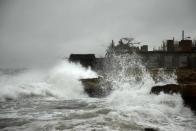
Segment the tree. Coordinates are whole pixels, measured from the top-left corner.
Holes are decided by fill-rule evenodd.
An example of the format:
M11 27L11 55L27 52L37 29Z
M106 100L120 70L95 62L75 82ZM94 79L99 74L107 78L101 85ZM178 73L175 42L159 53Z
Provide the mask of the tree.
M120 41L122 41L123 44L126 44L130 46L130 45L133 46L136 44L140 44L140 42L134 42L134 38L124 37L125 38L121 38Z

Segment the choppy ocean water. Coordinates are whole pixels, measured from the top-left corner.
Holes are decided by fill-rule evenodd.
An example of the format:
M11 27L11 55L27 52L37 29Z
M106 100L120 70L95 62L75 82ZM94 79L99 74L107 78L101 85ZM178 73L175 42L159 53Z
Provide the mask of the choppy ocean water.
M62 130L69 131L82 131L80 130L89 131L108 131L112 130L116 131L120 130L125 131L141 131L148 127L162 131L196 131L196 117L190 109L184 106L182 98L179 94L170 95L162 93L159 95L154 95L149 93L152 86L169 83L176 83L175 78L175 74L170 75L170 76L160 73L161 79L157 82L154 81L144 67L140 62L134 61L127 63L129 60L120 58L120 62L122 67L114 72L109 72L108 79L112 80L113 90L110 95L104 98L91 98L84 92L83 87L79 80L81 78L86 78L97 77L97 74L89 69L85 69L78 64L63 62L52 69L47 71L30 70L18 71L1 71L0 78L0 130L7 131L33 131L37 130L44 131L56 131ZM129 76L124 74L129 70ZM139 72L132 72L139 69ZM115 67L115 63L113 68L117 68Z

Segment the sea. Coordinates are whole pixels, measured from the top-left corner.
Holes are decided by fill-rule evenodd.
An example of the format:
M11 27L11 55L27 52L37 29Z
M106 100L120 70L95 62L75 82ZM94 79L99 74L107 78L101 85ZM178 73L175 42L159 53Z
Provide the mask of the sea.
M58 63L53 67L47 70L35 69L0 69L0 130L3 131L143 131L147 130L168 131L196 131L196 115L191 111L189 107L184 106L182 97L178 94L169 94L161 93L157 95L150 93L151 88L156 85L173 84L177 83L175 72L169 73L169 74L160 69L155 80L145 67L145 64L141 62L139 57L135 55L132 56L115 56L106 67L105 76L104 78L112 83L112 89L108 96L100 98L93 98L88 96L85 91L80 79L96 78L100 75L89 68L85 68L77 63L71 63L65 60Z

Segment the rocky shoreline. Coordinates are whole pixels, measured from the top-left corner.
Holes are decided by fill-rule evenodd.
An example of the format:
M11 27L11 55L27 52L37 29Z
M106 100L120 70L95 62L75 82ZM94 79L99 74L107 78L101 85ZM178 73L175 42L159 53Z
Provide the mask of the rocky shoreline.
M152 87L151 92L151 93L156 94L160 94L158 93L163 92L169 94L177 93L181 94L182 97L184 101L184 103L187 107L188 105L196 114L196 85L194 84L168 84L166 85L160 86L156 86Z
M196 70L194 69L178 69L176 70L177 80L178 84L169 84L161 86L156 86L152 87L151 92L151 93L158 94L161 92L167 93L170 94L177 93L181 94L182 97L184 101L184 104L189 107L196 113Z
M169 94L180 93L184 101L184 104L189 107L196 113L196 70L190 69L178 69L176 70L177 80L178 84L170 84L158 86L153 86L150 93L159 95L158 94L161 92L167 93ZM99 78L82 79L80 80L84 86L84 89L87 94L91 97L103 97L109 95L109 94L111 91L112 90L110 82L101 77L97 77ZM103 88L103 87L107 87L108 88Z
M104 97L108 95L109 95L109 94L111 91L111 86L110 82L107 81L101 77L96 78L82 79L79 80L82 82L82 83L84 87L84 91L91 97ZM103 88L106 87L108 88Z

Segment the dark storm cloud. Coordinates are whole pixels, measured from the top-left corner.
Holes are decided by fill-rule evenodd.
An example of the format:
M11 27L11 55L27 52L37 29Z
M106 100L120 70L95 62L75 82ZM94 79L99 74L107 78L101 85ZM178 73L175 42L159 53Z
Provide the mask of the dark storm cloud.
M49 64L53 63L57 59L67 56L71 53L95 53L99 56L104 55L105 48L112 39L116 41L123 36L134 37L139 41L149 44L151 48L161 43L162 39L170 38L174 36L178 39L180 39L180 32L183 28L191 37L196 37L196 30L195 25L196 21L195 8L196 3L195 0L120 0L60 0L57 1L53 0L19 0L15 1L7 0L0 0L0 66L25 66Z

